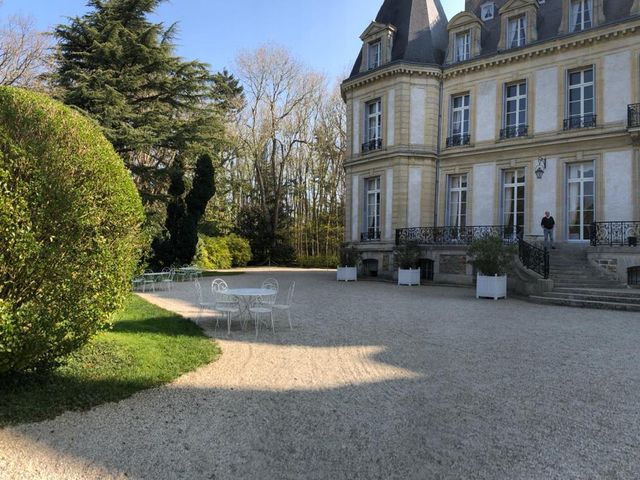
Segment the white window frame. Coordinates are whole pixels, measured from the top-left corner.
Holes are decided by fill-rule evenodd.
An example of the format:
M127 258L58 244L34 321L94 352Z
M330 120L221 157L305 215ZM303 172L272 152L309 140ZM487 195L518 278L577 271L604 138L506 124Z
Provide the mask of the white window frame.
M377 68L381 65L382 57L382 40L378 39L368 43L367 54L367 65L369 70Z
M455 174L447 176L446 220L446 227L454 227L463 228L467 226L467 215L469 195L468 186L468 174ZM452 193L458 193L458 199L456 207L455 221L452 222L454 210L453 211L454 206L452 200ZM465 202L462 201L463 193L465 193Z
M571 0L569 5L570 13L570 32L577 32L585 30L593 26L593 0ZM589 12L589 20L585 22L585 12Z
M519 136L519 127L523 127L528 125L528 84L526 80L507 84L504 86L503 113L503 129L516 128L514 136ZM509 123L509 117L510 113L515 113L516 120L515 123ZM509 89L512 87L517 87L515 96L509 96ZM516 108L514 112L510 112L509 107L511 103L515 103ZM521 100L524 100L524 109L521 109ZM523 121L520 121L521 113L524 113ZM524 87L524 93L522 93L522 87Z
M525 46L527 43L527 16L523 14L515 17L509 18L507 24L507 40L506 42L507 48L516 48ZM517 36L513 36L514 28L516 29Z
M465 61L470 59L471 47L471 30L466 31L455 34L455 62L460 62Z
M364 232L367 240L376 240L380 239L381 231L381 179L380 175L375 177L370 177L365 179L365 213L364 218L366 223Z
M571 70L567 72L566 83L567 87L566 92L566 118L570 121L575 118L580 118L582 127L587 114L592 117L596 115L596 94L595 90L596 86L595 69L593 65L591 66L576 70ZM580 107L580 113L572 116L571 109L571 104L576 102L571 102L571 94L572 90L579 90L580 94L580 99L579 103ZM590 86L593 94L590 98L592 101L592 112L585 112L585 90ZM574 85L571 84L571 75L579 73L581 77L581 82ZM591 81L584 81L585 72L592 71Z
M449 132L449 137L469 135L470 127L470 93L459 95L454 95L451 97L450 118L451 118ZM459 107L454 106L456 99L462 99ZM460 125L460 132L455 131L458 124ZM460 121L456 121L456 114L459 114ZM465 122L465 113L467 118ZM466 122L466 130L465 128L465 124Z
M382 139L382 101L381 97L365 103L365 144L373 141Z
M509 214L514 215L514 226L513 236L516 237L518 227L524 228L526 224L526 185L527 171L525 167L519 168L510 168L502 171L502 183L501 206L501 219L503 227L507 227L506 216ZM513 189L513 195L511 199L510 211L508 213L505 207L507 189ZM517 219L518 213L518 200L522 200L523 207L522 212L522 225L519 225ZM514 181L507 181L509 175L515 173ZM518 181L519 177L523 178L522 182ZM523 194L520 197L519 193Z
M593 194L588 196L593 196L593 209L591 210L593 215L593 222L597 222L597 210L596 167L594 161L585 161L587 162L567 163L565 169L565 175L566 181L565 190L565 214L567 219L565 229L566 239L570 242L586 242L590 240L585 233L585 227L591 224L584 221L585 211L585 198L589 195L585 195L585 183L592 183ZM579 226L581 227L580 238L571 238L571 234L570 197L571 184L578 184L580 204L579 206L580 220ZM575 178L571 178L570 169L576 166L580 167L579 176ZM590 169L593 173L593 177L589 177L585 176L585 171Z

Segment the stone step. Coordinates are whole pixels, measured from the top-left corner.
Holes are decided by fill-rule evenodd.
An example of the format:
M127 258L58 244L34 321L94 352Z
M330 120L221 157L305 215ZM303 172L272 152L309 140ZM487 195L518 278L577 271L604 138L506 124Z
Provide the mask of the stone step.
M595 302L616 303L631 304L640 306L640 296L632 297L615 296L598 293L592 289L591 293L585 294L570 293L556 292L557 291L543 293L543 297L551 299L578 300Z
M609 289L619 287L619 284L605 283L591 283L587 284L580 282L554 282L554 286L557 288L582 289Z
M640 312L640 305L631 303L613 302L582 300L551 298L543 296L529 296L530 301L541 304L548 305L566 306L570 307L595 309L614 310L629 311Z
M612 288L606 289L574 288L555 288L554 292L570 294L591 294L591 293L599 295L614 296L624 298L640 298L640 290L627 288L623 287L624 288L610 289Z

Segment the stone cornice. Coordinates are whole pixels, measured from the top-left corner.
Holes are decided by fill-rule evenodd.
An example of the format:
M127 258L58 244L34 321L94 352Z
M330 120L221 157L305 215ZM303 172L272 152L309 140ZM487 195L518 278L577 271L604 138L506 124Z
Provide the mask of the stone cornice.
M341 86L342 95L344 99L347 92L357 88L371 83L387 77L406 74L431 77L440 79L442 76L442 67L436 66L414 64L403 62L394 62L382 67L344 81Z
M505 51L458 65L451 65L446 67L443 74L445 80L470 73L488 69L497 66L525 61L537 57L554 54L563 51L579 48L612 38L634 34L640 32L640 18L625 25L618 24L605 26L564 37L537 43L513 52Z

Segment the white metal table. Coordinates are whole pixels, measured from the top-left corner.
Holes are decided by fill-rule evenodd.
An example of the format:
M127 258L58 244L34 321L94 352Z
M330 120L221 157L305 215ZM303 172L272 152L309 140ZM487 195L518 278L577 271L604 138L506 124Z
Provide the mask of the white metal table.
M250 319L250 314L249 309L253 300L262 297L269 297L277 295L277 291L276 290L261 288L237 288L235 289L229 289L223 292L225 295L234 297L238 300L238 304L241 316Z

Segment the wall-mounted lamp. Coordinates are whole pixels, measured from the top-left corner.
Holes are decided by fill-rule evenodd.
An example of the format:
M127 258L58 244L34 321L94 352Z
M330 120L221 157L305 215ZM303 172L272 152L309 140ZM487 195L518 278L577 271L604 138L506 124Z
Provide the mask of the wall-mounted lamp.
M535 171L535 173L538 179L541 179L543 176L547 166L547 159L544 157L539 157L537 161L537 167Z

